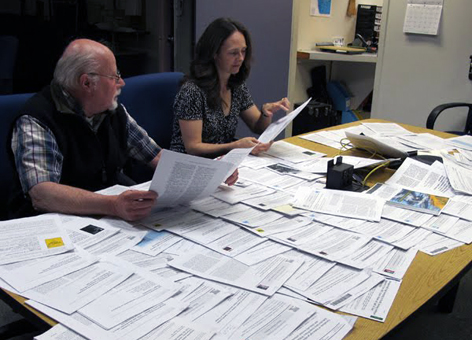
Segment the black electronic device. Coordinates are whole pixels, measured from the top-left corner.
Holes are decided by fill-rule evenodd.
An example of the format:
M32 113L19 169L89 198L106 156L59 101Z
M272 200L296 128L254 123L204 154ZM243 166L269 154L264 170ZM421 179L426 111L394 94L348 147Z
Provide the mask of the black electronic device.
M376 52L378 47L378 43L380 31L381 18L382 14L382 6L368 5L362 5L358 5L356 25L355 33L356 39L359 39L363 47L367 47L367 52Z
M342 163L342 157L338 157L335 164L333 159L328 162L327 175L326 188L330 189L347 190L351 190L352 186L352 182L354 167L350 164Z
M341 123L341 113L333 109L330 104L315 101L311 101L294 120L292 124L292 135L297 135L308 132L332 126L337 125ZM295 104L296 109L301 104Z

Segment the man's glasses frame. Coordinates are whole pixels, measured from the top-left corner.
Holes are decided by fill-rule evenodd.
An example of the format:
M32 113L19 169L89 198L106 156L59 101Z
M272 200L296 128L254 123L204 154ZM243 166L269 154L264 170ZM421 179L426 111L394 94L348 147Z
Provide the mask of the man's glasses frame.
M86 73L93 76L98 76L105 77L110 79L114 79L117 84L121 81L119 80L122 79L121 74L119 70L117 70L116 75L106 75L93 72Z

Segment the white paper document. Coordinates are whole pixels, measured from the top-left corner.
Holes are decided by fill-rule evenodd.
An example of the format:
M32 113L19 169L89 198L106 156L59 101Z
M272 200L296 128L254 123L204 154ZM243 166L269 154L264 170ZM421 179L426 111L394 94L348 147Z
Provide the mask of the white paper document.
M286 252L292 249L291 247L283 245L279 243L268 240L255 246L249 249L235 257L234 258L239 261L250 266L268 259L272 257Z
M325 154L307 149L297 145L292 144L288 142L282 141L277 141L264 153L271 156L295 163L302 162L325 156Z
M24 296L68 314L72 313L96 299L132 275L131 271L106 261L102 261L77 271L41 285L24 292Z
M121 230L117 229L102 221L91 218L83 217L74 217L66 223L62 223L62 227L66 230L74 245L78 246L84 249L102 241L107 238L112 236Z
M227 286L225 288L229 290L234 294L214 308L208 311L194 321L200 324L200 323L210 328L216 329L217 333L212 340L227 340L242 323L247 319L265 302L268 297L245 290Z
M304 261L303 265L295 272L295 274L283 285L293 290L301 291L305 291L311 286L336 264L336 263L308 254L307 254L293 250L285 254L286 256L295 258L300 259Z
M66 327L61 324L57 324L51 328L46 332L40 335L34 337L34 340L86 340L86 338L85 338Z
M437 255L442 253L460 246L464 245L464 243L452 239L447 237L442 236L438 234L433 233L426 237L422 242L418 244L418 249L423 252L429 255Z
M232 295L232 291L228 289L223 285L210 281L194 277L188 278L179 282L184 286L189 281L192 287L192 288L184 291L174 298L190 306L175 319L177 319L188 322L192 322L213 309L227 299Z
M294 206L304 209L327 214L374 221L380 221L382 211L385 201L375 197L361 193L337 190L314 190L308 187L299 187L295 199Z
M234 340L249 339L260 339L283 340L294 330L314 313L317 307L313 306L301 301L285 296L277 294L264 302L255 313L254 313L243 323L229 339Z
M407 158L400 167L386 182L386 184L399 186L408 189L435 195L450 197L454 195L451 186L449 173L447 174L441 171L439 167L435 166L431 166L424 163Z
M304 291L294 290L297 292L319 303L324 304L346 297L351 297L349 291L353 289L365 281L371 276L369 272L350 268L346 266L337 264L333 267L319 279L312 284L309 288Z
M151 274L145 274L141 272L134 275L119 285L110 290L106 293L89 304L80 309L79 313L106 329L110 329L156 305L166 300L177 293L180 289L179 285L167 280L155 276Z
M212 328L204 327L198 324L185 322L177 319L172 319L152 331L139 339L142 340L154 340L158 339L173 340L208 340L213 339L214 331Z
M132 250L143 253L148 255L155 256L181 240L182 238L180 237L165 231L148 231L146 235L141 242L131 248Z
M265 211L253 208L248 209L242 212L234 213L228 215L222 216L225 219L248 227L253 228L259 227L275 221L283 217L282 215L276 212L272 211Z
M66 231L60 227L60 221L57 215L53 214L44 214L39 216L10 220L0 222L0 265L64 253L70 250L74 247Z
M156 206L161 207L171 207L190 202L195 199L207 196L214 192L219 185L225 181L233 164L222 161L208 159L170 151L164 149L155 172L149 189L157 192L159 196L156 202Z
M397 248L395 248L386 255L375 263L373 267L376 272L389 277L393 278L397 280L401 280L417 254L418 248L411 248L408 250L404 250Z
M407 130L401 126L395 123L362 123L363 126L366 127L375 133L381 136L399 136L412 135L415 134Z
M205 244L206 247L215 251L219 253L230 257L234 257L246 251L251 248L256 246L266 241L266 239L260 237L244 229L236 227L233 231L229 233L224 236L219 238L212 242Z
M384 322L386 319L389 311L402 282L400 281L387 279L366 293L356 299L347 305L343 306L340 310L344 312L370 319L376 321Z
M354 253L359 249L365 246L371 239L371 237L347 231L340 229L334 228L328 232L309 242L302 243L299 247L299 249L314 255L325 258L329 260L336 261Z
M98 261L99 260L95 257L82 252L75 251L45 258L14 263L6 265L0 266L0 277L20 292L22 292L76 271L86 267Z
M443 155L443 161L447 174L450 184L456 191L464 193L472 196L472 170L462 166L456 162L452 161L450 156L446 155Z
M341 340L353 329L356 318L351 319L352 323L349 320L347 316L339 315L317 307L315 313L307 320L288 336L285 340L307 340L312 339L335 340Z
M449 228L445 234L445 236L449 237L455 240L469 244L472 242L472 222L461 219L460 219Z
M253 266L248 266L238 261L215 252L205 252L207 253L191 254L188 256L183 256L169 263L173 267L204 278L246 289L265 295L272 296L295 271L301 266L302 262L284 257L283 254L268 259Z
M259 142L263 143L267 143L275 139L288 125L292 121L297 117L297 116L305 107L310 102L311 98L310 98L296 109L286 115L275 122L272 122L258 138Z
M372 240L364 246L360 248L346 256L338 260L338 261L342 263L358 269L362 269L370 267L376 262L384 256L393 249L393 246L385 243L374 240Z
M41 312L47 315L65 326L82 335L86 338L92 340L137 340L167 321L170 320L187 308L187 305L181 303L171 299L167 302L158 304L152 307L121 324L109 330L104 329L80 314L76 313L68 315L39 303L33 300L28 300L26 303Z

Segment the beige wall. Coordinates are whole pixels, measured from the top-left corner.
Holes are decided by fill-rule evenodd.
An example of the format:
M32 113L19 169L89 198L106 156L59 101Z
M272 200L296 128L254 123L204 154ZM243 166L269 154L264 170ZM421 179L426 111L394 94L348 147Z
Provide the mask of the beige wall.
M332 0L331 17L318 17L310 16L310 0L299 0L298 23L298 49L309 49L313 48L316 42L323 42L332 41L333 37L344 37L346 43L352 42L355 32L356 16L350 17L346 15L349 0ZM356 4L382 5L383 0L358 0Z
M332 80L339 80L345 82L353 94L351 101L351 108L356 108L361 101L370 93L374 86L375 64L366 64L346 62L336 62L332 63L320 61L298 61L296 57L297 50L308 49L314 49L315 43L332 41L333 37L344 37L346 43L352 42L355 32L356 16L350 17L346 15L349 0L332 0L331 17L318 17L310 16L310 0L293 0L292 34L289 79L289 98L293 103L304 102L307 98L306 89L311 86L310 71L314 66L325 64L328 71L332 69ZM358 0L356 4L383 5L383 0ZM291 134L289 128L287 135Z

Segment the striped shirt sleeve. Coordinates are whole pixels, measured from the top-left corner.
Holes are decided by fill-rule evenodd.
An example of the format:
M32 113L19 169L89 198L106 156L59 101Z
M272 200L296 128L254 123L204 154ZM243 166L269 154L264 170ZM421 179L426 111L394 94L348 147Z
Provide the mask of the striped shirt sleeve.
M157 155L161 149L151 137L147 133L129 114L125 109L128 119L127 123L128 139L128 155L133 158L146 164L152 161Z
M18 172L21 185L24 193L26 193L36 184L47 181L59 183L61 176L63 160L63 156L59 149L54 135L50 129L40 124L38 120L28 115L24 115L17 119L13 132L11 145L15 161L16 168Z

